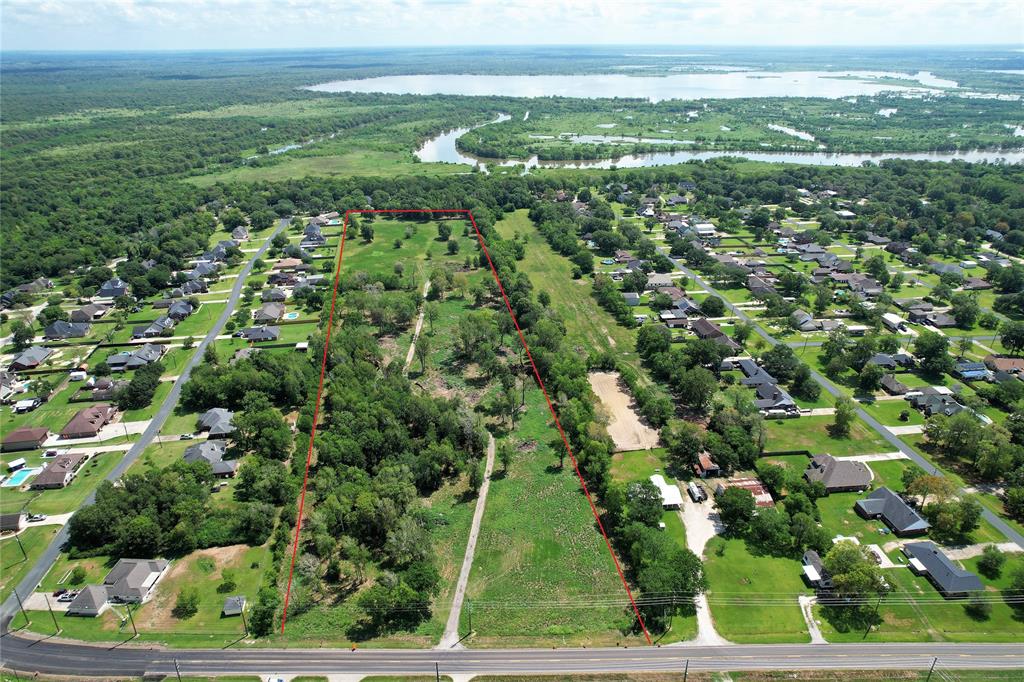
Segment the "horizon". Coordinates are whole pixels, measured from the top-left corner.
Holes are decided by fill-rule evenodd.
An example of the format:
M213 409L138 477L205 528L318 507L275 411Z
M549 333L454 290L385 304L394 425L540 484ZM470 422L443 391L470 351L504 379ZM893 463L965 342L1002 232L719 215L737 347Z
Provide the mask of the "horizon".
M969 44L981 46L1024 44L1024 5L1010 0L906 0L897 5L879 0L820 0L799 5L751 0L642 0L634 3L612 2L593 5L574 0L511 0L499 4L483 0L383 0L369 4L348 0L180 0L48 0L5 0L1 6L3 51L81 52L106 51L180 51L209 50L211 45L224 50L277 49L334 49L342 47L390 48L416 43L417 47L674 45L685 47L737 46L850 47L888 46L925 47L957 44L966 34L973 37ZM686 39L699 35L699 43L686 44Z

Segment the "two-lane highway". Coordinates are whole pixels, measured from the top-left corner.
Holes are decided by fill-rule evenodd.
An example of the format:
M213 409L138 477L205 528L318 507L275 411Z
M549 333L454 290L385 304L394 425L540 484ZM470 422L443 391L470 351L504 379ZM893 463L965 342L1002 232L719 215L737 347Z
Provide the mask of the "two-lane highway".
M1024 669L1024 647L1017 644L957 644L949 643L792 645L675 646L630 648L568 649L398 650L376 649L175 649L99 646L30 638L10 633L0 640L0 654L7 669L52 675L93 676L142 676L148 674L174 675L176 663L182 675L348 674L357 675L433 675L436 663L441 674L517 674L662 671L681 671L687 660L690 671L793 670L921 670L929 668L937 657L944 668L981 670Z
M215 340L229 320L240 297L246 280L256 260L267 251L273 238L282 232L291 221L287 218L280 220L277 227L245 265L236 279L223 311L207 334L198 345L193 355L185 365L159 409L141 436L125 454L121 461L107 476L107 481L116 481L124 474L156 437L177 404L182 388L188 380L191 372L202 360L207 346ZM14 590L23 600L35 589L59 555L62 547L68 539L68 526L64 525L47 548ZM0 630L5 630L18 609L17 598L13 592L0 607ZM82 506L91 505L94 500L94 494L90 494Z

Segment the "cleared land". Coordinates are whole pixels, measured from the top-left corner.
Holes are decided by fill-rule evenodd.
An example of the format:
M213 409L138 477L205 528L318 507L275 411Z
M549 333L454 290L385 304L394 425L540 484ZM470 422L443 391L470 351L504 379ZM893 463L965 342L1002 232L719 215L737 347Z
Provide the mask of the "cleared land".
M591 372L588 378L592 389L599 399L608 417L607 430L614 443L617 452L649 449L659 446L659 433L643 421L634 406L633 399L621 385L619 374L615 372Z

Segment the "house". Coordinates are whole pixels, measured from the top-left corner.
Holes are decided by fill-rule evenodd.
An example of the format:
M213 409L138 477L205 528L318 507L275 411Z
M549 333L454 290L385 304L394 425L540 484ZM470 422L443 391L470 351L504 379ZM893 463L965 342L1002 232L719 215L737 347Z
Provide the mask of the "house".
M652 273L648 275L647 288L653 290L662 287L667 287L672 286L673 281L667 274L659 273Z
M928 264L930 270L937 275L950 274L963 277L965 271L959 265L944 263L936 261L931 261Z
M297 258L284 258L277 261L273 268L274 269L280 271L294 271L303 264L302 260Z
M74 479L82 465L89 457L84 454L62 454L56 456L32 481L31 488L36 490L49 489L57 489L65 487Z
M891 243L891 241L889 238L872 233L873 232L868 232L865 236L866 241L871 244L881 246L885 246Z
M234 595L226 598L223 605L221 615L223 617L229 617L241 615L244 610L246 603L246 596Z
M130 352L126 351L110 355L105 361L112 371L126 371L140 368L153 362L160 360L167 349L167 345L153 344L147 343Z
M1024 372L1024 358L1013 357L1004 355L998 355L990 354L984 357L984 364L992 371L1000 371L1015 374L1019 374Z
M298 276L294 273L273 272L268 277L268 283L273 286L284 285L286 286L295 284L298 280Z
M662 475L656 474L649 477L653 485L658 488L662 503L664 509L680 509L683 503L681 492L677 486L668 484Z
M856 217L856 214L846 209L843 209L835 211L835 215L839 218L845 220L851 220Z
M38 428L22 427L10 431L3 439L2 444L0 444L0 451L7 452L11 452L37 449L42 448L44 443L51 433L47 428Z
M192 314L195 309L188 301L176 301L167 309L166 317L167 317L176 322L180 322Z
M239 336L247 341L256 342L277 341L280 336L280 327L276 326L263 326L261 327L252 327L244 329L239 332Z
M894 370L897 368L898 364L895 358L891 355L884 353L875 353L867 362L867 364L878 366L888 370Z
M992 288L992 284L983 278L975 277L968 277L964 282L963 289L968 291L979 290L986 290Z
M686 314L681 311L674 309L660 311L659 318L665 325L671 329L678 328L684 328L688 326L689 320Z
M104 584L108 597L112 601L120 603L140 603L146 601L152 593L153 589L168 567L168 561L162 560L128 559L122 557L104 579Z
M96 295L98 298L115 299L129 294L129 285L123 280L117 277L108 280L101 285Z
M198 431L203 432L208 432L208 438L225 438L234 432L235 428L232 422L233 418L233 412L222 408L212 408L201 415L198 424Z
M147 325L143 325L133 326L132 335L134 339L145 338L152 338L160 336L166 332L170 332L177 323L167 315L163 315Z
M731 339L714 323L706 319L699 318L692 321L690 327L701 340L711 340L724 346L731 351L738 351L741 347L736 342Z
M183 454L183 460L189 463L204 461L209 464L215 476L225 478L234 477L238 466L238 460L223 460L227 447L223 440L207 440L188 447Z
M285 305L278 302L269 302L264 304L254 313L253 318L257 323L263 323L278 322L283 316L285 312Z
M954 317L946 313L939 312L937 313L930 313L924 318L924 323L936 328L947 328L956 326L956 321Z
M248 229L244 226L238 226L232 230L231 235L232 239L238 241L247 241L249 238L249 233Z
M671 194L666 200L667 206L687 205L688 201L685 197L678 194Z
M757 397L754 401L754 405L764 414L795 415L800 411L792 397L782 388L776 384L762 384L755 387Z
M685 298L685 291L676 286L662 286L656 288L656 292L667 296L673 301L673 305L677 301Z
M967 409L948 393L940 391L933 387L926 387L906 394L912 406L921 411L928 417L938 414L943 414L947 416L951 416Z
M53 350L39 346L32 346L21 353L14 358L8 368L13 371L22 371L35 369L53 354Z
M102 585L88 585L81 590L75 598L68 606L66 615L86 617L97 617L109 606L107 588Z
M884 313L881 317L881 321L886 328L895 333L900 332L905 332L906 328L904 320L894 313Z
M917 575L925 575L945 598L965 598L969 593L983 591L984 587L977 575L963 569L955 564L930 541L905 544L902 551L908 557L911 570Z
M635 292L622 292L622 297L627 306L636 306L640 304L640 295Z
M27 515L23 513L10 513L0 515L0 532L7 533L7 532L16 533L22 530L27 525Z
M274 288L264 290L261 294L261 301L266 302L284 302L287 298L287 292L280 288Z
M616 250L614 254L614 260L618 263L624 263L628 262L633 259L632 255L628 251L622 250Z
M695 472L700 478L705 479L710 476L715 477L721 475L721 469L711 458L705 451L698 455L698 460L694 467Z
M964 381L986 380L989 376L989 370L984 362L974 362L961 360L956 362L954 367L953 374Z
M805 480L812 483L820 482L824 485L826 493L864 490L868 488L873 478L871 470L863 462L844 460L838 460L830 455L824 454L813 457L804 473Z
M1003 240L1003 234L993 229L989 229L984 232L986 238L991 242L997 242Z
M715 237L717 233L716 228L714 224L705 222L706 223L698 223L693 226L694 231L700 239L707 239Z
M807 550L802 557L802 571L810 586L816 589L829 589L833 587L833 582L831 577L825 568L819 554L814 550Z
M791 326L800 331L807 332L815 331L817 329L817 325L811 315L805 311L797 308L790 316L790 322Z
M208 292L209 286L205 280L199 279L193 279L181 285L181 287L173 289L171 293L172 297L180 298L186 296L194 295Z
M105 305L92 303L84 306L70 313L69 318L72 323L88 323L96 321L106 315L110 308Z
M89 398L93 401L100 401L113 400L117 392L129 383L127 380L114 380L104 377L95 380L90 387L81 390L85 391L89 391Z
M735 478L719 482L716 486L715 492L716 496L724 492L725 489L734 487L746 489L751 492L757 507L767 508L774 507L774 501L769 491L758 478L748 477Z
M22 382L15 373L6 371L0 371L0 402L7 403L11 402L16 395L20 393L24 393L26 390L25 382Z
M856 501L854 506L857 513L865 519L880 519L898 536L906 536L919 535L926 533L930 525L916 510L911 507L898 495L885 486L872 491L866 498Z
M773 286L760 276L752 274L748 275L746 284L748 289L755 298L760 298L777 292Z
M904 395L909 391L908 387L898 380L896 378L894 374L885 374L882 378L880 383L884 390L891 395Z
M97 436L101 428L111 421L117 412L116 408L108 404L102 403L82 409L76 413L60 433L59 438L64 439L91 438Z

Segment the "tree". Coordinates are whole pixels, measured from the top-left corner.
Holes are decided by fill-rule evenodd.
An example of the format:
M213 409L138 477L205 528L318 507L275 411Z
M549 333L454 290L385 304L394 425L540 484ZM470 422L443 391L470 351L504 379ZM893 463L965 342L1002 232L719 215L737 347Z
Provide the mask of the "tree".
M659 489L647 480L630 484L627 490L627 502L628 516L631 521L640 523L646 526L654 527L660 522L663 512L662 500Z
M502 467L503 472L507 473L513 461L515 454L515 450L513 446L505 440L498 447L497 455Z
M359 228L359 233L361 238L368 243L372 242L374 238L374 229L373 224L367 221L363 221Z
M450 237L452 233L452 229L450 223L443 221L439 221L437 226L438 236L438 241L447 241Z
M867 393L873 393L879 389L881 380L884 375L884 370L878 364L869 363L865 364L859 375L858 384L861 390Z
M70 578L71 585L79 585L83 583L87 576L87 571L83 566L77 565L72 571Z
M978 571L990 579L995 580L999 577L1006 560L1006 556L995 544L989 544L983 549L982 554L978 561Z
M426 369L426 364L430 357L431 349L429 338L424 335L420 335L416 341L415 352L417 358L421 364L421 373L425 373Z
M123 520L117 527L116 534L116 555L123 556L145 558L155 557L160 552L162 537L162 532L158 523L148 516L140 515Z
M693 409L699 411L706 411L710 406L718 387L718 382L713 373L702 367L694 367L693 369L685 370L678 373L674 381L674 387L682 402Z
M265 586L259 590L255 604L252 609L249 618L250 627L255 636L266 636L272 632L277 611L281 606L280 592L272 586Z
M951 296L951 313L955 319L958 327L965 329L973 328L981 312L980 307L975 296L964 293L958 293Z
M755 503L752 493L744 488L734 487L729 487L715 497L715 501L722 522L730 533L737 536L742 535L747 532L750 522L754 517Z
M949 344L949 338L933 331L923 331L914 342L914 354L920 361L921 368L926 372L934 376L939 376L952 370L954 364L952 357L948 354Z
M790 532L790 520L787 514L774 508L766 508L758 511L757 515L750 521L747 536L747 540L755 549L764 554L770 554L780 556L787 556L792 546L792 538Z
M661 438L667 449L669 461L674 468L680 471L687 471L695 462L704 445L703 436L703 430L691 422L680 421L673 424L666 425L661 431Z
M431 335L433 334L433 325L440 315L440 311L439 304L435 301L429 301L425 303L425 317L427 318Z
M456 239L452 238L447 241L447 253L450 255L454 255L459 253L460 247L459 243Z
M725 305L721 298L714 296L709 296L700 303L701 312L708 317L721 317L725 312Z
M19 320L16 320L11 323L10 327L12 335L12 342L16 352L20 352L28 348L34 338L35 334L31 326Z
M837 543L827 552L823 561L825 569L832 577L836 596L852 600L859 600L885 594L888 590L886 582L883 578L879 567L867 554L865 549L849 541L845 540Z
M780 381L785 382L791 381L795 375L800 362L790 347L785 344L777 344L761 355L761 364L764 370Z
M930 475L927 474L916 477L908 487L907 492L913 495L921 497L921 507L926 507L930 497L942 501L949 499L955 492L955 485L948 479L939 475Z
M856 417L856 409L852 401L848 398L844 396L837 399L835 409L831 431L831 436L843 438L849 436L850 429Z
M1007 321L1000 327L999 332L1001 343L1013 354L1019 354L1024 353L1024 322L1020 321Z
M199 600L198 590L193 586L184 586L178 594L175 605L172 612L175 618L182 619L190 618L196 614L198 610Z
M475 494L479 492L484 480L482 465L478 462L471 462L469 469L469 475L468 482L470 490Z

